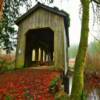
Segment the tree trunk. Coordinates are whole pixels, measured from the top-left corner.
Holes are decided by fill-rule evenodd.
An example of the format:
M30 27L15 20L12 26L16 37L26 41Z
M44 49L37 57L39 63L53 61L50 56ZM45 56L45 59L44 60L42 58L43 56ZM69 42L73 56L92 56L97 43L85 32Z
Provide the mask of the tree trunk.
M88 44L88 40L89 26L89 0L81 0L82 8L83 12L82 10L83 14L82 12L82 24L81 33L81 37L79 47L78 52L75 63L74 72L73 85L72 87L71 100L82 100L82 94L84 86L84 64L87 50Z
M3 0L0 0L0 20L2 18L3 10Z

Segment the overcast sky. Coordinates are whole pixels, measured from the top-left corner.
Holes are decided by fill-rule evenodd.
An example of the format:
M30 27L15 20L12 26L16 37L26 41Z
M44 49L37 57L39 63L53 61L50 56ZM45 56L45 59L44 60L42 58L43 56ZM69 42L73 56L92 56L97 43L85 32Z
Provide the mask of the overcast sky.
M70 17L70 23L69 32L70 44L73 45L75 44L79 44L80 38L81 23L81 16L80 12L81 12L80 8L81 8L80 0L54 0L53 4L49 4L49 6L53 7L54 6L58 7L60 10L62 9L68 13L69 13ZM93 18L92 14L93 16L92 11L91 9L90 16L91 14L90 27L90 32L89 39L89 43L94 40L93 36L91 35L92 33L95 37L97 34L96 29L97 31L97 26L93 26L93 20L92 22ZM21 9L22 13L23 12L26 11Z
M81 11L81 5L80 0L54 0L54 4L52 5L54 5L60 8L60 9L64 9L65 11L69 13L70 17L70 21L69 34L70 41L71 45L75 44L79 44L80 38L81 23L81 13L80 15ZM97 32L98 28L96 24L93 26L93 16L92 9L90 9L90 14L91 18L90 16L90 21L89 28L90 26L89 39L89 43L93 41L94 41L94 37L92 36L96 36L97 38Z

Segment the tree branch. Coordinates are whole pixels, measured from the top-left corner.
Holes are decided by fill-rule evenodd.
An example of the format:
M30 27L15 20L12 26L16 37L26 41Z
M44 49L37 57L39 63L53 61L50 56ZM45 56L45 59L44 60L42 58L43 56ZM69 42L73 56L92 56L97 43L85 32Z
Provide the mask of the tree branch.
M90 0L93 1L98 4L100 4L100 0Z
M91 34L95 40L99 42L100 44L100 40L95 36L91 33Z

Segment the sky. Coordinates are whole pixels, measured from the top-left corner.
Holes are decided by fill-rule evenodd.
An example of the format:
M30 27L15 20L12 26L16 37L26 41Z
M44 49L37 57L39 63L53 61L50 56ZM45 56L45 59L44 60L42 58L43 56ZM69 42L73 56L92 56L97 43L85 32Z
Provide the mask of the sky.
M81 5L80 0L53 0L55 1L51 4L49 4L49 6L54 7L55 6L59 8L61 11L63 9L65 11L70 15L70 22L69 33L70 45L75 45L79 44L80 38L81 24ZM90 44L93 40L94 41L93 35L94 36L96 37L97 35L97 31L96 33L97 29L97 26L95 26L97 25L93 26L93 14L91 9L90 14L91 18L90 19L90 23L89 28L90 26L89 42ZM24 13L25 10L23 10L25 9L21 10L21 13ZM40 0L42 1L44 0ZM34 2L33 4L35 4Z
M69 34L70 44L72 45L76 44L75 45L79 44L80 38L81 24L81 13L82 15L81 10L82 10L81 7L82 9L81 5L80 0L54 0L54 4L52 4L60 8L61 9L62 9L69 13L70 17L70 21ZM93 36L97 37L97 32L98 28L96 24L94 26L93 23L93 12L92 11L94 10L90 9L90 17L91 15L90 20L89 26L90 30L89 35L89 39L88 43L90 43L94 41L94 37ZM91 6L90 7L91 9Z
M81 23L79 11L80 7L80 3L79 0L74 1L76 0L72 1L74 0L59 0L59 3L58 1L57 3L58 0L55 0L55 5L56 5L61 9L65 10L70 16L70 21L69 34L70 44L78 44L80 39L80 35Z

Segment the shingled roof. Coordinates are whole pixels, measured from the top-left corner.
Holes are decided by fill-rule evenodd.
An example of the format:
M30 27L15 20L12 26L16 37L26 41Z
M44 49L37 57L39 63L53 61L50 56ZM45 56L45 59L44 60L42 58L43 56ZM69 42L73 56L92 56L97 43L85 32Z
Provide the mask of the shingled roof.
M41 8L50 12L58 15L64 17L64 22L66 33L66 34L68 41L68 46L69 44L69 39L68 28L70 24L69 14L62 10L60 10L56 7L53 7L53 8L40 3L39 1L34 7L29 10L15 21L15 22L17 25L27 17L38 9Z

